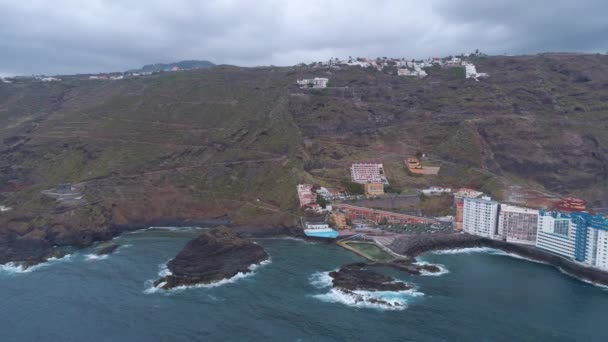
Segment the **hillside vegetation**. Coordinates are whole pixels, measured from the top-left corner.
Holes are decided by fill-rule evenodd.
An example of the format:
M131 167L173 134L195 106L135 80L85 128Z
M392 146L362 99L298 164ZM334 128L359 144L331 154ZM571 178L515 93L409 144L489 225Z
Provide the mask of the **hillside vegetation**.
M349 178L348 167L352 161L383 160L391 185L402 192L434 184L476 187L499 197L508 185L522 183L538 190L586 198L594 207L608 206L607 186L608 168L608 55L549 54L536 56L508 57L481 57L473 60L479 70L491 75L479 82L464 79L449 70L433 68L426 79L403 78L386 72L356 68L332 69L312 69L305 67L242 68L226 66L116 81L100 81L65 78L62 82L42 83L26 81L0 85L0 203L14 209L0 214L0 261L45 255L56 245L84 245L113 236L124 229L159 222L186 222L205 219L227 219L233 224L272 228L298 224L298 214L295 184L304 181L330 185L344 184ZM410 176L403 167L402 159L417 152L427 153L432 161L442 166L439 176L428 178ZM68 206L40 193L66 181L74 184L86 201L76 206ZM330 87L322 90L300 90L294 80L313 76L330 78Z

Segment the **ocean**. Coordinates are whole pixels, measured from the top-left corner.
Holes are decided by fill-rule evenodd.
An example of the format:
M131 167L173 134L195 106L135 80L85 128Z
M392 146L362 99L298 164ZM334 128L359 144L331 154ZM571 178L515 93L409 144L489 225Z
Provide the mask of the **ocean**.
M414 285L415 289L399 293L360 293L364 296L379 296L401 306L396 307L362 304L330 288L327 273L346 263L361 261L359 257L335 245L318 244L290 238L256 240L271 256L270 262L257 266L252 274L241 275L217 285L165 291L152 288L151 284L164 270L163 265L178 252L187 241L199 234L197 229L152 229L125 234L114 241L123 246L106 258L93 256L93 250L83 250L24 272L18 268L7 266L0 267L0 341L314 341L345 341L349 340L390 341L608 341L608 330L603 325L608 314L608 290L573 278L548 265L531 262L489 249L470 249L424 254L420 261L442 265L440 275L410 276L389 268L381 271Z

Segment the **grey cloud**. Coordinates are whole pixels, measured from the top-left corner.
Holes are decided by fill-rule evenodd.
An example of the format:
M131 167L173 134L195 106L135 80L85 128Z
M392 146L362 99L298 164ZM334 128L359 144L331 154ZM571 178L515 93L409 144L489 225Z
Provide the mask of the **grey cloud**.
M164 1L156 0L96 0L88 1L66 0L45 1L41 0L18 1L0 0L0 73L19 74L96 72L128 69L149 63L187 59L207 59L217 63L244 65L284 65L327 59L331 57L368 56L424 57L467 52L478 48L487 53L532 53L546 51L604 51L607 42L608 22L604 17L608 10L606 1L529 1L433 0L429 1L369 0L334 1L312 0L219 0L205 1L183 0Z

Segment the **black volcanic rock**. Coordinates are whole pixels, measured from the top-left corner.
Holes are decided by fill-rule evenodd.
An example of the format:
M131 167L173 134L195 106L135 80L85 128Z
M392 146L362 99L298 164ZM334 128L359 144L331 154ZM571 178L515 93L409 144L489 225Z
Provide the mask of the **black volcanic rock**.
M237 274L251 272L250 266L268 259L268 255L262 247L251 241L241 238L228 228L221 227L203 233L196 238L187 243L185 247L168 264L168 268L171 274L156 281L154 285L164 289L168 289L183 285L207 284L233 277Z
M412 288L403 282L397 281L391 277L366 269L366 264L362 263L356 263L343 266L339 271L334 271L329 274L333 280L333 287L341 290L352 291L356 291L360 290L365 291L402 291L410 289Z
M120 246L117 244L112 243L112 244L107 245L100 248L96 250L96 255L107 255L112 253L116 251Z

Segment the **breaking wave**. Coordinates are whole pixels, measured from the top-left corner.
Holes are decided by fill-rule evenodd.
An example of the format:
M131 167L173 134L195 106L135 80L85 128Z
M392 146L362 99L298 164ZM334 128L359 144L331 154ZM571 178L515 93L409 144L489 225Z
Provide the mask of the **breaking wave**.
M333 303L338 303L357 308L365 308L381 310L404 310L413 298L425 295L415 289L400 291L344 291L336 288L332 288L326 293L312 295L312 297L324 302ZM329 275L330 272L316 272L309 277L311 285L319 289L326 289L332 287L332 279Z
M59 262L63 262L71 260L73 254L68 254L64 256L59 258L53 257L46 260L48 261L29 267L25 267L19 263L11 262L4 264L0 264L0 273L15 274L29 273L39 269L47 267Z
M483 247L473 247L471 248L450 249L444 250L439 250L431 252L433 254L439 255L454 254L460 254L481 253L489 253L498 254L505 253L501 251L493 248Z
M608 290L608 285L606 285L594 282L574 275L564 270L560 267L557 267L558 270L562 273L568 276L576 279L583 282L600 288L604 290Z
M310 283L315 287L319 289L327 288L332 286L333 282L332 278L329 275L330 272L314 272L310 277Z
M92 254L87 254L86 253L85 258L87 261L95 261L107 259L110 256L107 254L102 255Z
M322 301L330 303L340 303L349 306L359 308L368 308L382 310L404 310L413 298L423 296L424 294L413 289L402 291L357 291L347 292L337 289L330 289L328 293L313 295L313 297Z
M212 283L206 284L184 285L173 288L168 290L162 289L164 282L159 283L158 286L154 286L154 280L147 280L145 283L146 288L143 292L147 294L159 293L168 294L179 292L189 289L198 288L212 288L236 282L241 279L253 276L260 267L270 264L273 261L269 258L258 264L253 264L249 266L249 272L244 273L240 272L230 278L223 279ZM168 268L167 263L159 264L159 270L158 275L160 278L172 275L171 271Z
M425 270L421 270L421 275L426 276L438 276L449 273L449 271L444 265L431 263L424 261L419 261L413 264L421 266L430 265L438 267L441 270L438 272L430 272Z

